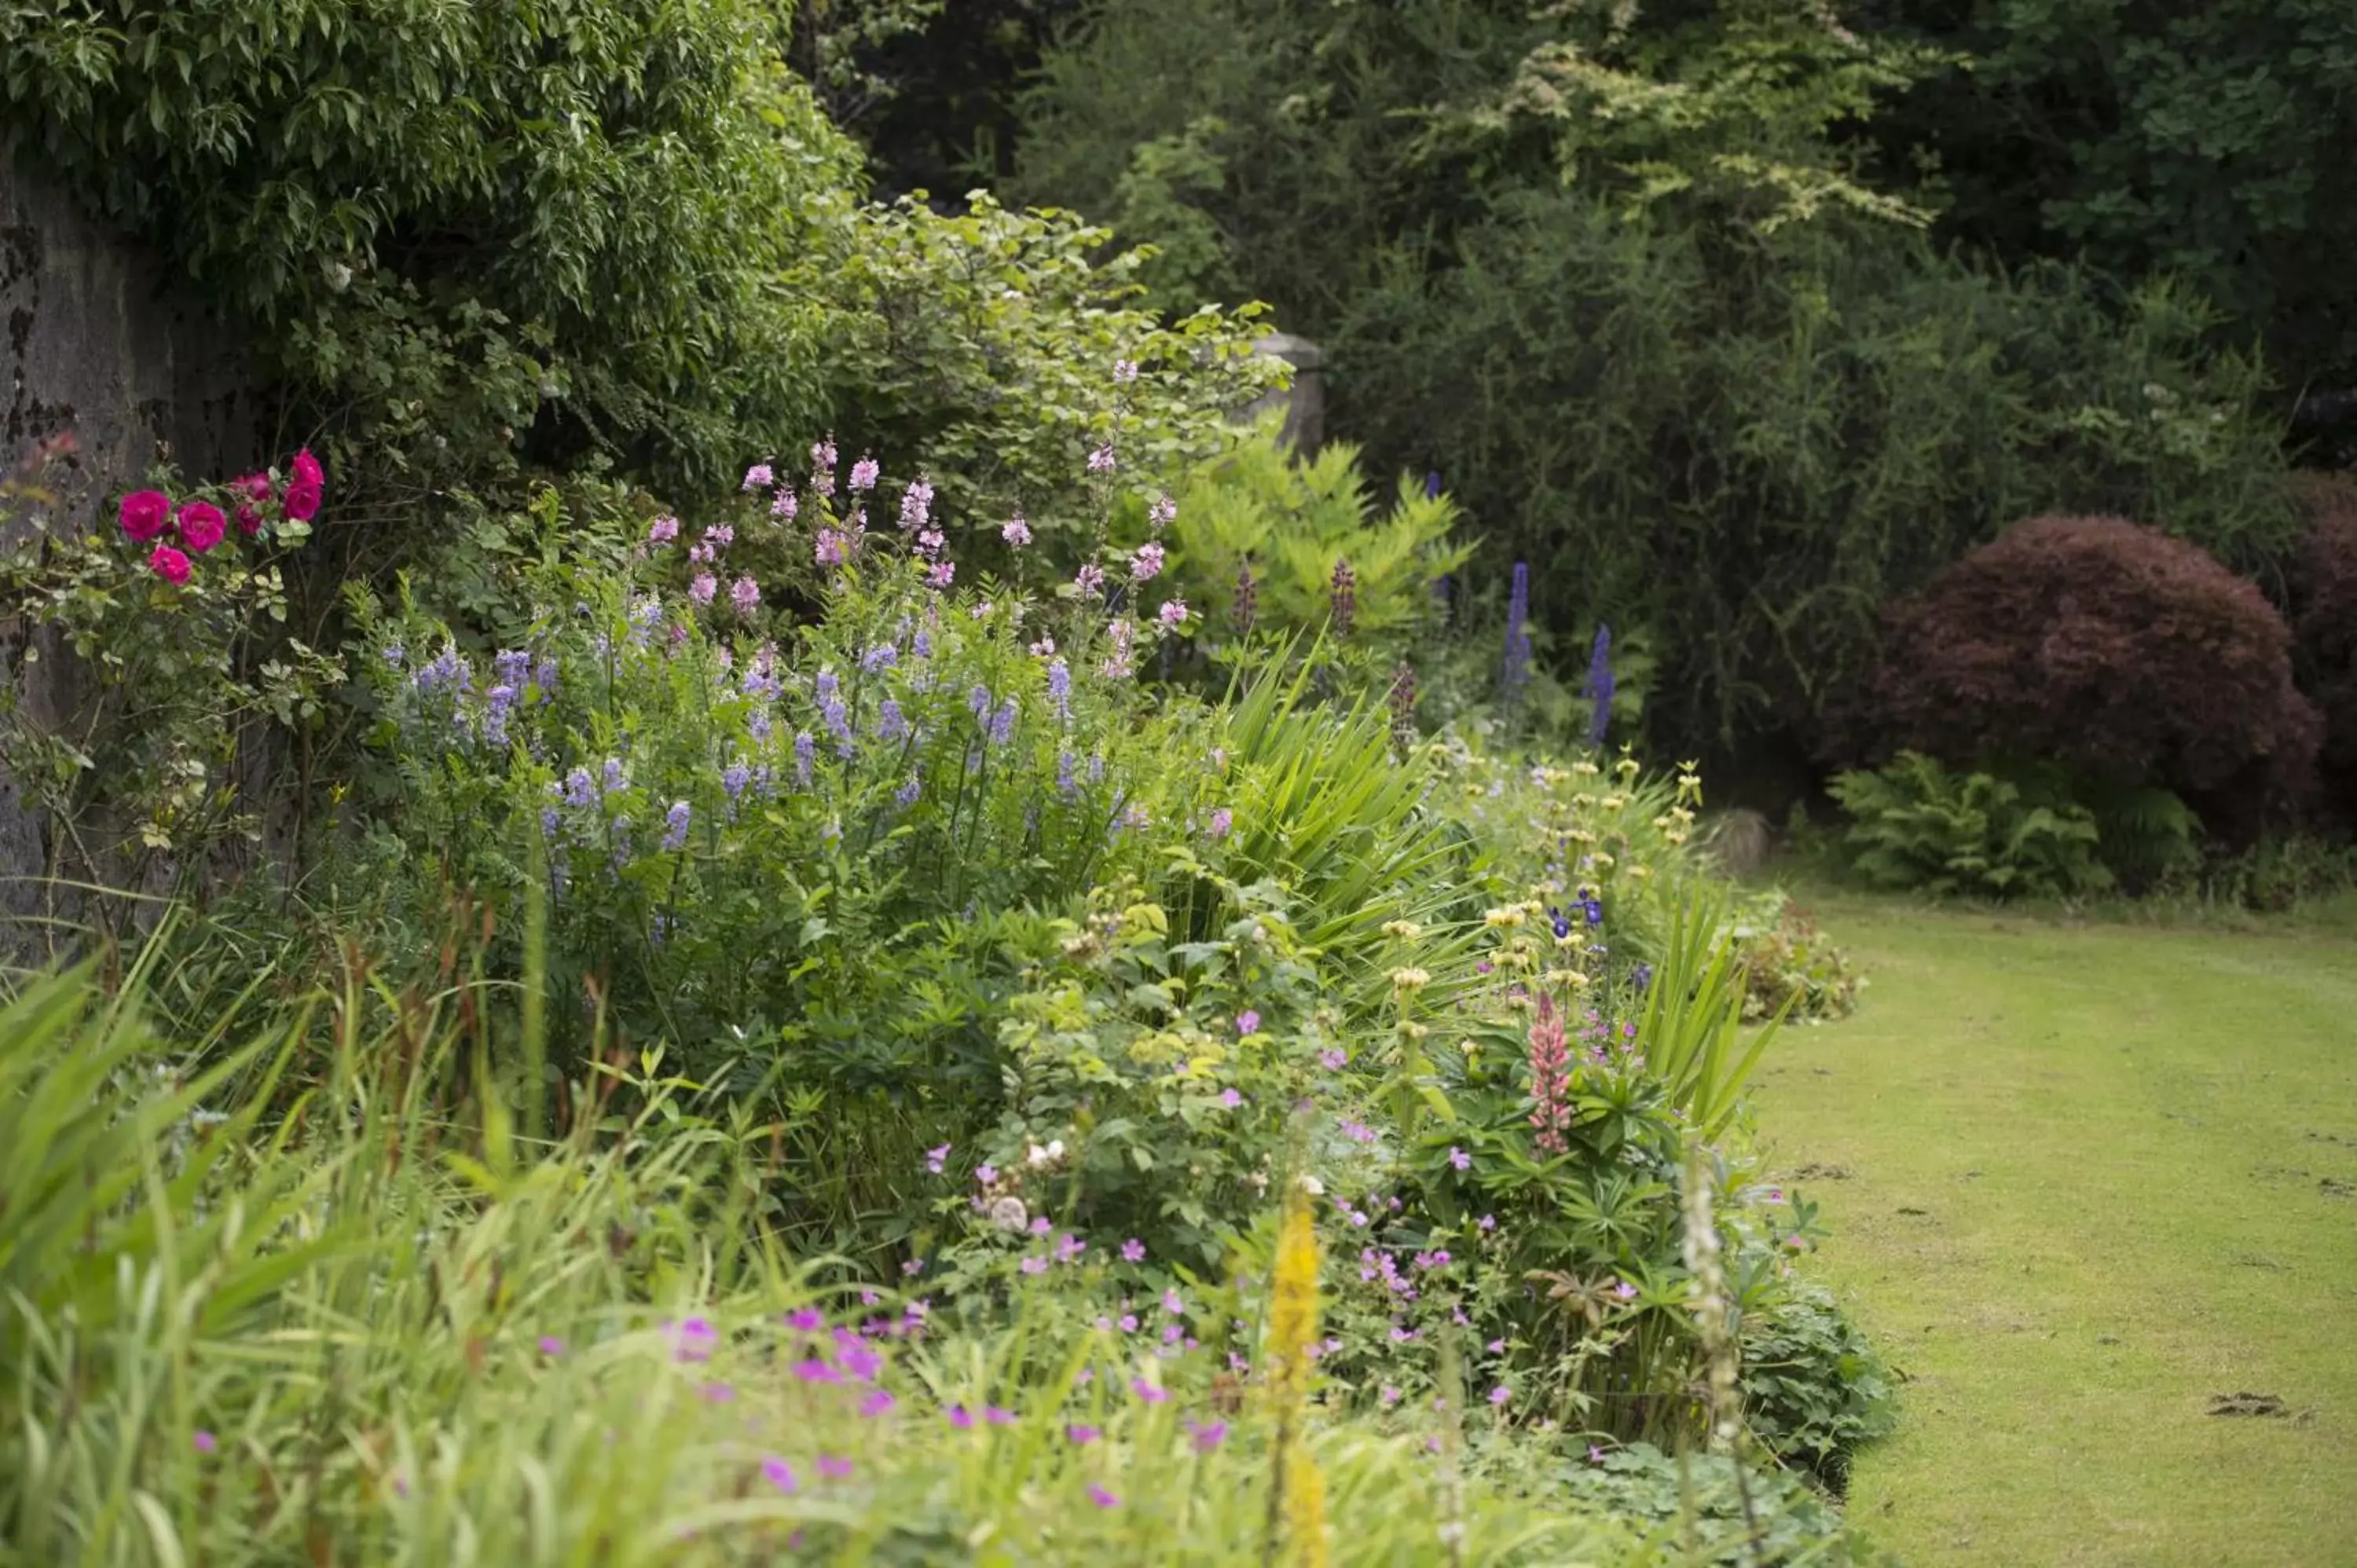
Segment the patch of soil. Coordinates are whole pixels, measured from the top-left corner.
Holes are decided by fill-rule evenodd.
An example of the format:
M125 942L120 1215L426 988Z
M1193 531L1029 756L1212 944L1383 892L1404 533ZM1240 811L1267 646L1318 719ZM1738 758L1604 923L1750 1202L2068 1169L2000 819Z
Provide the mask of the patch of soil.
M2274 1395L2240 1391L2229 1394L2212 1394L2207 1413L2213 1416L2287 1418L2293 1412L2280 1397Z

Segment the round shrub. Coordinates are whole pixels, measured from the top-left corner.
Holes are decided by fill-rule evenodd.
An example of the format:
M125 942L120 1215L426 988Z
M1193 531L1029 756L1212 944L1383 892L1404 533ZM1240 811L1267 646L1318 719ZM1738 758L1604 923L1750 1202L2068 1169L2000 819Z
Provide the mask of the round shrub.
M2215 833L2242 838L2311 789L2322 724L2293 683L2290 629L2262 594L2198 547L2120 518L2048 516L2023 522L1946 568L1923 590L1888 607L1875 702L1883 745L1919 749L1959 765L2002 757L2059 763L2101 782L2156 782L2186 796Z
M2321 712L2325 731L2321 755L2330 793L2342 816L2357 822L2357 474L2313 476L2300 497L2309 521L2290 585L2295 666L2302 689Z

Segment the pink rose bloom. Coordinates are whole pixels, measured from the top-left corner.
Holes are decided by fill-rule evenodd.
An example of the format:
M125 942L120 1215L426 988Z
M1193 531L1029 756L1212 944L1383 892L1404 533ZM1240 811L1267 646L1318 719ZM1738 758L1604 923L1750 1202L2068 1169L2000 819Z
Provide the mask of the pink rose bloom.
M284 499L284 510L287 517L298 521L308 521L317 514L322 500L321 486L316 481L299 479L289 487Z
M260 532L263 521L259 512L251 504L240 504L236 510L235 518L241 532L248 536Z
M221 542L226 532L226 519L221 509L211 503L200 500L192 500L182 505L177 514L180 536L188 550L199 554L208 553Z
M274 492L272 482L266 475L260 473L252 473L234 479L231 488L250 500L259 502L270 500Z
M152 489L142 489L124 496L120 502L119 518L123 531L134 541L145 542L159 535L168 524L172 509L169 498L162 492Z
M324 469L307 446L299 451L293 459L292 467L296 484L308 486L316 489L324 488Z
M158 544L149 558L149 564L156 573L175 585L185 585L190 577L191 568L188 557L180 551L168 545Z

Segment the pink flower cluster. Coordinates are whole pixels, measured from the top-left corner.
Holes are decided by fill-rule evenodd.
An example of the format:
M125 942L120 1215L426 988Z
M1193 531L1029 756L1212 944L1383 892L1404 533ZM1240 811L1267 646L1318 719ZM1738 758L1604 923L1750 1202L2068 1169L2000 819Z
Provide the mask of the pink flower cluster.
M163 491L145 488L124 495L118 506L118 522L124 535L136 543L154 543L147 564L152 571L176 585L187 584L193 572L190 556L209 553L225 539L231 516L210 501L194 498L177 504ZM259 534L266 521L261 508L275 501L284 519L306 523L317 514L324 495L324 469L307 447L294 456L291 479L281 496L269 474L251 473L231 481L228 489L238 498L233 517L242 533Z
M1538 999L1537 1015L1528 1034L1533 1111L1531 1121L1537 1133L1534 1142L1543 1152L1560 1153L1566 1147L1564 1133L1570 1123L1570 1059L1565 1021L1544 993Z

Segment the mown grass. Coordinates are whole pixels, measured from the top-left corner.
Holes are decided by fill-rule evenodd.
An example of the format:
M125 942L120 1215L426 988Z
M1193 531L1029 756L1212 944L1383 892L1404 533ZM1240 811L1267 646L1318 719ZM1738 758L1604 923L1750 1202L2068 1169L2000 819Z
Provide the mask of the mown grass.
M1837 896L1811 901L1873 977L1857 1016L1824 1029L1789 1030L1759 1084L1760 1132L1778 1168L1823 1206L1832 1233L1819 1269L1910 1380L1900 1434L1857 1460L1850 1516L1910 1563L2311 1564L2357 1563L2357 943L2341 918L2244 928L2083 923ZM2283 1415L2212 1415L2212 1396L2250 1392L2280 1400Z

